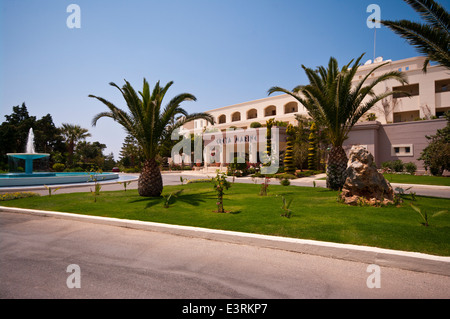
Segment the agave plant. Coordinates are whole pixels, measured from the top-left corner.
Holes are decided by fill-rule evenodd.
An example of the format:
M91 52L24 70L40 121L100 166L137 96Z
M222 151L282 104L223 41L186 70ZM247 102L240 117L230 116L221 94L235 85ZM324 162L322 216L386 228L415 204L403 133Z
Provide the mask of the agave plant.
M283 204L281 208L284 212L281 216L284 217L290 218L292 214L292 210L291 212L290 207L291 205L293 200L292 198L288 200L283 196L282 197L282 202Z
M188 114L184 109L180 107L181 103L187 101L195 101L197 97L188 93L176 94L163 109L162 102L168 90L174 82L170 82L164 86L161 86L159 80L152 90L144 77L143 86L143 90L138 94L127 80L122 88L111 82L110 85L117 88L122 95L128 108L128 112L116 106L112 103L105 99L94 95L89 95L89 97L95 98L105 104L109 110L108 112L102 112L93 117L92 125L96 126L97 122L100 118L107 117L111 118L118 123L123 126L127 133L135 138L142 149L144 156L144 161L142 169L138 182L138 192L140 196L151 197L158 197L161 195L163 188L162 176L156 158L160 151L162 146L162 142L171 137L173 131L186 123L196 119L204 119L214 125L214 119L210 114L204 113L198 113Z
M419 213L420 217L421 215L422 220L421 224L428 227L430 219L443 214L448 213L448 211L446 210L442 210L430 215L425 211L421 212L423 211L418 207L412 204L410 204L413 210L414 210Z
M387 80L395 79L405 85L407 82L402 72L393 71L382 74L370 83L366 82L376 70L386 65L386 63L380 64L372 69L359 81L355 83L354 78L364 54L357 59L351 61L340 69L337 60L331 56L327 67L322 66L315 70L302 66L309 80L310 84L298 86L291 91L280 87L273 87L269 89L268 94L279 92L292 96L304 106L314 121L324 127L332 146L327 158L327 188L335 190L342 188L345 180L344 172L347 166L347 156L342 146L352 128L364 114L374 107L376 103L395 92L386 92L376 95L373 90L375 86Z

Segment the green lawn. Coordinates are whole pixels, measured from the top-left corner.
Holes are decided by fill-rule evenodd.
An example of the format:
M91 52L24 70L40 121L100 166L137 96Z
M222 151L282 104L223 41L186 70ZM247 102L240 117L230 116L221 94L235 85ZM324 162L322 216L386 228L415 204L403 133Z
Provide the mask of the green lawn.
M419 175L399 174L383 174L386 179L391 183L410 184L434 185L441 186L450 186L450 177L434 176ZM319 180L326 180L326 177L322 178Z
M268 197L259 196L260 185L248 184L234 184L225 194L225 209L231 212L223 214L215 213L216 196L211 183L198 183L181 186L165 186L163 196L183 188L182 194L173 199L169 208L164 208L164 198L143 198L138 195L136 190L109 192L101 192L96 203L91 193L78 193L26 198L0 202L0 205L122 218L210 228L334 242L373 246L385 248L420 252L437 255L450 256L450 213L432 219L429 227L422 226L418 214L409 205L411 199L407 195L402 207L351 207L337 202L337 192L321 188L313 188L290 186L270 185ZM419 197L413 204L430 213L450 208L450 199ZM281 217L282 195L292 199L292 218Z
M417 175L401 174L384 174L384 177L391 183L417 184L429 185L450 186L450 177L434 176Z

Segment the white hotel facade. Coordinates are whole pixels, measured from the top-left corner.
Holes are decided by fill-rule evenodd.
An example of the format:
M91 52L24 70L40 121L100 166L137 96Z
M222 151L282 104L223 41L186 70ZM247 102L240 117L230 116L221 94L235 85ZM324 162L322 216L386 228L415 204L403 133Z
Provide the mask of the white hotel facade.
M436 130L445 126L446 122L442 117L446 111L450 110L450 70L440 65L429 66L426 74L422 70L425 57L416 57L397 61L377 59L373 62L369 61L364 65L359 67L354 80L355 84L360 80L372 69L378 65L387 63L373 73L370 79L375 79L380 75L390 71L400 71L405 74L408 84L403 87L398 81L390 80L384 82L375 87L375 95L387 91L405 91L409 93L409 97L400 94L395 94L378 103L373 109L367 112L376 114L376 120L369 122L364 118L355 126L345 144L348 148L355 144L365 145L374 156L378 165L387 160L401 159L405 162L414 162L418 165L419 170L423 170L423 165L417 159L423 149L428 143L425 136L435 134ZM214 117L215 123L213 127L204 120L197 120L186 125L183 129L200 133L207 128L212 128L223 131L231 127L249 129L252 122L258 122L264 125L268 119L275 118L275 120L297 125L295 115L299 114L308 117L306 109L296 100L288 95L283 94L205 111Z

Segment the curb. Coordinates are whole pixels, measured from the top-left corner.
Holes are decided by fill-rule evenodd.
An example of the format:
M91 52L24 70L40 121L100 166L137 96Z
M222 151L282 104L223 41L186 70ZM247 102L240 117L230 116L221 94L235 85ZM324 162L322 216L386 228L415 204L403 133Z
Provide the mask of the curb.
M435 256L421 253L409 252L363 246L300 239L229 231L186 226L182 226L139 221L57 212L26 209L7 207L0 206L0 212L7 212L27 214L81 221L148 231L167 233L180 236L200 238L237 244L255 245L266 248L277 249L318 256L390 267L419 272L423 272L446 276L450 276L450 257Z

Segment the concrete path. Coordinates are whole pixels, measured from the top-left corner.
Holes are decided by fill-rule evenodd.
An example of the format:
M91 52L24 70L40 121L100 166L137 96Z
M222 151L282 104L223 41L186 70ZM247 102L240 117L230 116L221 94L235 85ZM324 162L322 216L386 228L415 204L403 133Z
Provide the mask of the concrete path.
M404 190L409 189L406 193L412 192L416 192L417 195L435 197L450 198L450 186L421 185L390 183L394 188L399 187L403 188ZM180 185L180 177L187 179L195 179L210 178L216 175L213 173L204 174L191 171L185 171L181 172L167 172L162 174L164 185ZM326 187L326 181L321 179L325 174L315 176L307 177L291 180L291 185L295 186L314 187ZM61 187L55 192L58 194L62 193L81 192L89 192L93 188L92 184L87 186L79 185L55 185L54 188ZM0 193L7 192L15 192L28 191L35 192L41 195L48 195L48 190L42 186L40 187L27 187L5 188L0 188ZM106 191L123 190L123 186L114 181L109 181L102 183L102 190ZM241 177L236 177L234 182L243 183L262 183L263 178ZM126 189L137 189L137 184L138 174L122 174L136 177ZM271 184L279 184L278 179L271 179Z

